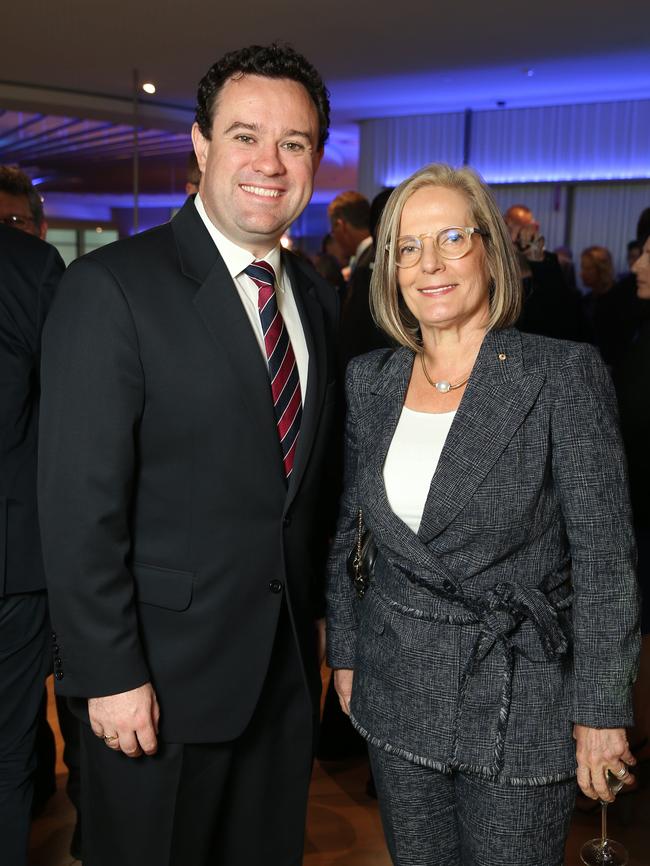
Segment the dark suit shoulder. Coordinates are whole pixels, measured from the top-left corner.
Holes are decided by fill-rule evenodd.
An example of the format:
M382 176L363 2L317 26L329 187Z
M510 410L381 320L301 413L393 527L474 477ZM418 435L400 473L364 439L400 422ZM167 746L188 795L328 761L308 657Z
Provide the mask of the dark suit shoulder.
M97 249L78 259L76 263L94 263L102 266L110 270L129 271L145 262L150 266L153 261L168 258L170 249L174 248L171 224L167 223L153 228L136 235L113 242Z
M550 398L559 405L561 413L565 411L562 407L571 406L572 410L578 402L590 402L612 409L615 404L615 396L610 374L598 350L589 344L545 337L537 335L522 334L522 368L525 373L540 374L545 377L545 390Z
M555 370L559 371L577 366L604 367L599 351L590 344L526 333L520 333L524 368L529 372L535 371L548 372Z
M404 355L407 354L412 357L412 352L403 346L397 349L387 348L377 349L351 359L346 369L346 389L352 388L356 391L370 390L377 382L379 377L395 363L402 364L404 360Z
M37 351L42 325L65 266L56 248L38 238L16 229L0 226L0 307L3 321L2 336L3 343L10 331L13 338L21 340L28 351Z
M56 248L45 241L14 228L10 228L0 225L0 273L6 275L1 284L6 288L9 284L16 285L14 281L9 279L9 275L15 275L23 278L23 285L37 286L44 274L48 270L59 275L63 272L65 266Z

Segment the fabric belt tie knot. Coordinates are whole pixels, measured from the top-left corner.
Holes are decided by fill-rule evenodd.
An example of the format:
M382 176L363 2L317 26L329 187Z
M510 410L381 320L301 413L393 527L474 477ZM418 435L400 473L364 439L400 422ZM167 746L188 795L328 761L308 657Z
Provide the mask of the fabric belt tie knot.
M497 584L479 603L469 603L481 627L473 653L473 667L486 656L498 641L532 658L538 655L524 636L519 633L521 625L527 620L533 626L536 637L545 657L550 660L556 659L568 650L568 642L558 620L556 612L543 591L536 587L528 587L507 583Z
M275 288L276 276L273 267L264 260L258 260L243 270L258 287L258 311L261 323L279 439L281 447L285 476L288 480L293 469L296 450L302 415L302 402L298 369L294 353L284 321L278 307Z

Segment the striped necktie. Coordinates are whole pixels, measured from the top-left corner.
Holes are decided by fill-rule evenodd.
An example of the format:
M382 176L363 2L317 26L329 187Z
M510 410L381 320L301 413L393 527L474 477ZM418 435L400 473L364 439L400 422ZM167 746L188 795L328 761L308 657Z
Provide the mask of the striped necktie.
M275 273L272 266L264 260L258 260L243 270L250 277L259 289L258 300L258 308L262 329L278 430L281 446L286 478L289 479L292 472L302 413L300 382L294 353L284 321L278 308L275 287Z

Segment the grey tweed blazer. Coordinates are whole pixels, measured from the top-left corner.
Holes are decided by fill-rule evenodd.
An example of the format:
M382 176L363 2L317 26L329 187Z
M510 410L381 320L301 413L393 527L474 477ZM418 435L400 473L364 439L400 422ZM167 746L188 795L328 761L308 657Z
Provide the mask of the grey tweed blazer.
M572 723L598 727L626 726L632 723L631 690L638 658L638 597L625 465L611 383L598 353L590 346L528 335L510 329L487 333L436 469L417 536L392 512L386 496L382 469L402 408L415 356L409 349L380 350L353 360L348 368L345 485L337 532L330 556L328 596L328 662L332 667L355 669L351 718L359 732L377 746L447 773L456 769L516 784L542 784L571 777L576 769ZM362 601L357 600L346 571L346 558L354 542L358 507L379 548L372 586Z

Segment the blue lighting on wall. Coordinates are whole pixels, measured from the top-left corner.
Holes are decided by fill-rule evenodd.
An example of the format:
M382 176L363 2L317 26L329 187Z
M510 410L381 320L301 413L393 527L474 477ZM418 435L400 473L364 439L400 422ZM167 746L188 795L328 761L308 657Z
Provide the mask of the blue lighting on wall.
M580 171L572 167L558 169L556 165L547 167L538 164L535 169L530 171L496 172L484 170L477 166L473 166L481 175L487 183L494 184L538 183L559 182L567 183L574 182L596 182L650 179L650 164L631 169L628 165L618 168L610 166ZM382 177L378 178L378 185L389 186L396 186L422 166L411 166L405 165L403 169L396 169Z

